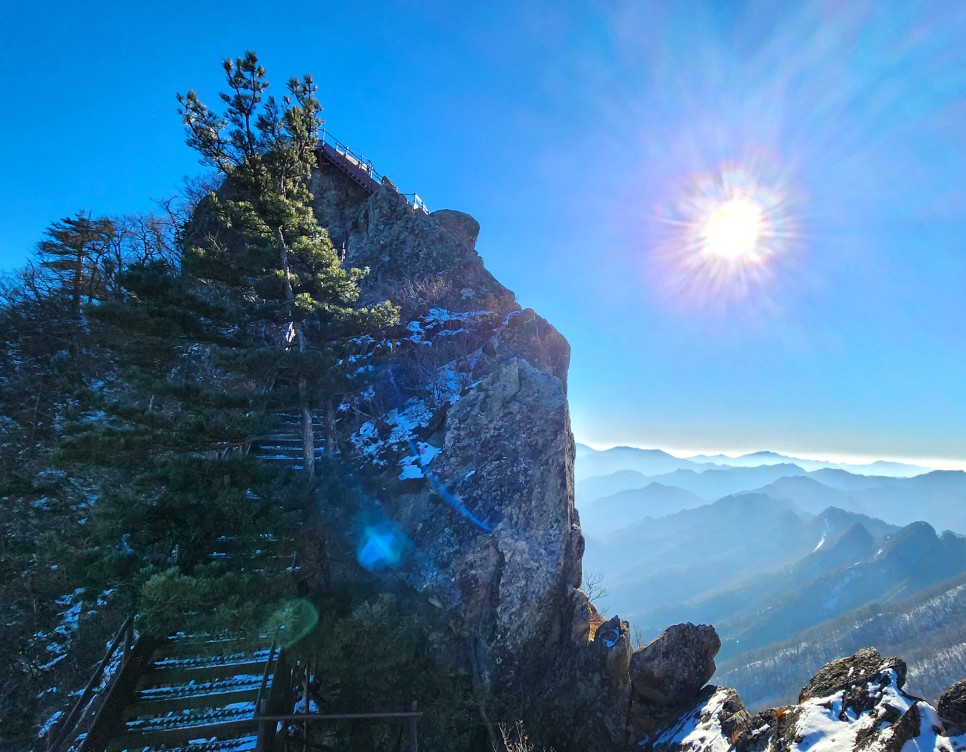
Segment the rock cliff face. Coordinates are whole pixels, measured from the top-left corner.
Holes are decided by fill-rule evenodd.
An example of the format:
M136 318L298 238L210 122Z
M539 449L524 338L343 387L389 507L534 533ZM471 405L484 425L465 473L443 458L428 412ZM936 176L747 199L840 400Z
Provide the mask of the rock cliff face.
M362 286L362 303L391 300L401 307L401 323L391 342L373 343L373 349L390 348L392 354L374 367L367 391L344 400L338 409L344 456L362 460L360 476L374 500L368 516L384 518L405 542L401 558L385 568L443 611L455 637L448 649L462 654L453 661L471 670L484 714L507 721L542 705L547 689L542 680L572 641L573 608L579 603L583 541L573 503L573 443L566 398L569 347L561 335L533 311L520 309L511 293L488 273L475 249L479 226L468 214L444 209L430 214L415 209L388 183L370 196L324 165L311 180L317 217L346 252L346 265L370 268ZM347 519L346 537L356 534Z

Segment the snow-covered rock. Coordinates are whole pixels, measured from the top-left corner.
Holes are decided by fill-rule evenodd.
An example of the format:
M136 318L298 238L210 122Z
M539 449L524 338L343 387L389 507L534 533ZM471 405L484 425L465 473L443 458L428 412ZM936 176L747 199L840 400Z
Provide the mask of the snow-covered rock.
M884 658L873 648L865 648L851 656L833 661L821 669L802 691L798 704L764 711L752 719L733 690L715 687L706 689L698 703L677 722L652 741L646 738L638 741L639 747L662 752L726 752L733 749L740 752L961 752L966 749L966 737L955 724L945 723L936 710L924 701L903 691L906 666L900 658Z

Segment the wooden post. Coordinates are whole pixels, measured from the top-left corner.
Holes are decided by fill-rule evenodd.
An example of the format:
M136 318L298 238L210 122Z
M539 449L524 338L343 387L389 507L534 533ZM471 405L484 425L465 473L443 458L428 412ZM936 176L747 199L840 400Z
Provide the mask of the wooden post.
M304 695L304 714L309 715L310 705L309 693L310 689L310 681L311 667L309 663L306 663L305 668ZM306 717L303 728L303 739L307 744L309 737L309 723Z
M256 748L256 752L269 752L266 748L268 745L268 736L269 722L263 719L258 722L259 727ZM256 711L257 715L266 715L268 712L268 699L260 699Z
M133 642L133 621L127 628L124 635L123 652L122 663L126 663L127 660L130 654Z
M410 722L410 752L418 752L417 727L418 716L412 715ZM414 699L411 704L411 711L416 714L417 711L417 703Z

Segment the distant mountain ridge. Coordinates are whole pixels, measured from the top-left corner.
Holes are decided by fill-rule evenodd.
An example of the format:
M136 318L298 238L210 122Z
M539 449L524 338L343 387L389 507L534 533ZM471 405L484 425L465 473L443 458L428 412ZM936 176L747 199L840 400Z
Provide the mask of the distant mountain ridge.
M687 499L676 507L654 508L654 491L638 494L639 508L635 509L633 491L654 483L687 491L710 502L731 494L759 491L778 499L787 499L814 515L832 505L877 517L894 524L905 525L922 520L939 529L966 533L966 471L934 470L904 477L861 475L830 466L808 471L796 463L774 461L783 456L772 452L761 452L745 456L768 460L763 465L734 465L698 464L659 450L642 450L631 447L616 448L584 455L576 463L576 501L581 512L588 512L596 502L621 493L620 506L628 515L628 521L678 511L693 505ZM590 535L596 533L593 522L601 508L589 514L587 530Z
M660 449L644 449L626 446L619 446L604 450L596 450L584 444L578 444L577 458L582 460L587 469L577 468L578 479L609 473L621 469L636 469L646 474L655 474L639 467L638 463L645 465L659 457L667 465L679 464L666 472L685 468L698 469L693 466L759 467L765 465L794 463L806 471L825 469L844 470L856 475L866 475L890 477L911 477L930 472L933 468L901 462L879 460L869 463L849 463L807 459L764 450L733 457L725 454L678 457ZM612 468L602 472L602 467Z
M966 676L966 639L961 631L966 615L966 572L939 584L901 600L862 606L781 641L719 661L718 680L737 689L750 707L793 702L803 677L832 657L846 654L858 646L876 645L887 654L903 652L909 664L909 681L912 692L934 701L949 682L949 676Z

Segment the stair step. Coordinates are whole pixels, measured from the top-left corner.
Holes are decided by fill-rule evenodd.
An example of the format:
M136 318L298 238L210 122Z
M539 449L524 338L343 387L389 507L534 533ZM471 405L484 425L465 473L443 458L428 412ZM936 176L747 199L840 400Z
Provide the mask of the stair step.
M304 456L301 451L293 451L288 453L273 450L271 453L261 454L256 453L254 458L264 461L279 461L286 462L294 460L301 460ZM314 453L316 460L324 456L324 452L317 449Z
M147 747L162 747L166 749L198 740L225 739L253 734L257 732L258 725L255 721L253 711L248 716L218 720L213 719L206 723L200 717L193 723L170 727L152 726L133 727L128 723L128 730L111 740L106 747L109 752L118 752L122 750L142 750Z
M178 743L174 746L157 747L153 746L140 747L132 745L125 747L116 747L112 744L108 748L114 750L129 750L129 752L142 752L146 750L153 752L162 750L166 752L250 752L256 748L258 738L255 733L241 736L221 739L213 738L207 739L197 738L185 743Z
M234 654L249 652L266 648L270 644L271 636L262 636L257 640L235 636L213 637L206 639L170 639L155 650L155 661L172 658L195 658L221 656L227 653Z
M165 712L159 715L134 719L126 721L124 729L126 733L153 731L170 731L231 722L253 720L255 708L254 701L243 701L220 706L204 706L193 708L184 708Z
M219 708L238 703L250 703L253 707L260 688L261 677L255 677L256 681L251 685L245 685L235 688L225 688L224 691L210 690L163 698L141 697L143 693L139 693L139 700L125 708L126 719L149 718L163 716L169 713L177 713L183 710L205 708Z
M279 554L268 551L255 551L247 553L241 552L234 553L222 552L212 552L208 554L208 558L217 561L256 561L262 564L273 561L284 562L292 560L292 555Z
M138 689L193 681L206 681L244 674L259 673L264 670L268 655L268 649L252 655L216 656L205 656L194 658L167 658L162 661L157 661L146 669Z
M137 701L145 701L162 700L179 697L186 697L201 694L208 694L219 693L259 686L262 678L262 673L248 673L214 679L210 681L192 681L182 684L167 684L143 689L137 693Z

